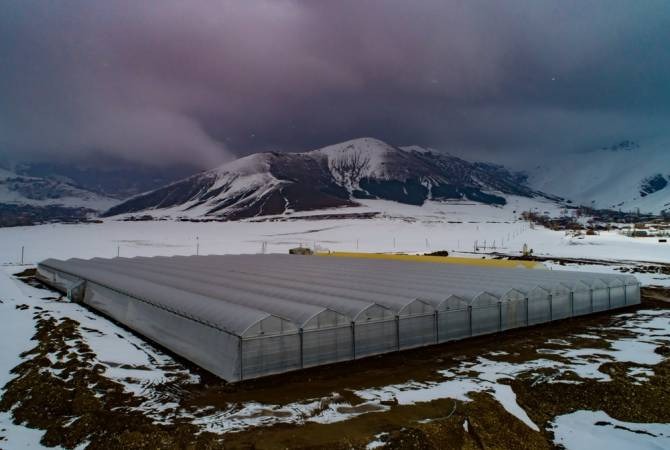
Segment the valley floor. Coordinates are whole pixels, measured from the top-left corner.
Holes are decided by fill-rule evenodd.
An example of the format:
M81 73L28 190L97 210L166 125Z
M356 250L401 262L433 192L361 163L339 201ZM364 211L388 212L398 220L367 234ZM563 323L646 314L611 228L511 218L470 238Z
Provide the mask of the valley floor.
M36 263L46 258L95 257L215 254L260 253L264 248L267 253L286 253L289 248L300 246L335 251L422 253L441 250L478 257L491 253L519 255L525 243L535 251L533 255L615 261L644 261L670 264L670 243L663 244L652 238L631 238L612 232L604 232L596 236L571 237L563 233L532 226L518 218L522 210L557 213L556 204L514 196L504 208L477 204L461 203L447 204L430 202L421 208L384 201L365 201L366 206L260 218L242 221L199 223L173 220L138 222L108 220L100 224L58 224L27 227L0 228L0 264Z
M645 290L642 306L506 333L504 338L491 336L305 371L231 386L166 353L127 330L35 283L26 271L21 279L14 276L45 258L137 256L186 254L282 252L299 245L336 251L423 252L439 250L480 258L491 253L518 254L525 242L553 270L633 271L645 285L670 286L670 247L655 240L635 239L612 233L574 238L515 220L520 210L551 208L551 204L524 204L521 198L502 208L462 204L415 208L384 202L370 202L361 208L305 214L375 214L375 218L315 220L311 217L282 216L262 221L203 223L164 221L42 226L0 229L0 330L0 385L4 386L0 403L0 449L48 446L108 448L170 448L189 445L233 448L336 447L373 448L387 445L397 448L486 448L500 445L521 448L546 448L560 444L570 448L662 448L670 446L670 418L666 406L670 400L670 292L662 289Z

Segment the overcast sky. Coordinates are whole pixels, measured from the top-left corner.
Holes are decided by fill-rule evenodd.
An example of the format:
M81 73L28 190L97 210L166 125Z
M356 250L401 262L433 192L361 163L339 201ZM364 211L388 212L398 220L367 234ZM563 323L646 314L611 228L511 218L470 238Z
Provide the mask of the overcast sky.
M625 139L647 142L670 134L670 3L666 0L543 0L335 1L115 0L4 0L0 5L0 151L15 159L76 159L101 152L147 162L194 162L206 166L259 150L304 150L360 136L374 136L396 145L421 144L472 155L483 153L516 156L581 150Z

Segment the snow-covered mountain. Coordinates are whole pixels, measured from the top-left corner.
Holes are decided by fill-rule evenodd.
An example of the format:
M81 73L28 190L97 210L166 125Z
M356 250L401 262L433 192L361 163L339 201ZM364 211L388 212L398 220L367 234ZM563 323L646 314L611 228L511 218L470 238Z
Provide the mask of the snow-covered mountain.
M5 169L0 168L0 204L9 205L24 205L36 207L56 206L74 208L84 208L96 211L103 211L114 205L118 200L97 194L62 180L56 179L20 175Z
M119 201L90 191L59 178L48 178L20 175L6 169L0 168L0 227L30 225L48 222L79 221L86 220L91 216L107 209Z
M108 216L131 213L149 213L158 215L200 217L205 216L233 219L336 207L356 206L357 199L383 199L420 206L427 200L463 200L496 205L506 204L506 195L532 197L545 195L529 188L523 175L510 172L501 166L485 163L469 162L451 155L417 147L398 148L372 138L361 138L303 153L264 153L254 154L130 199L110 209L103 215Z
M530 167L519 167L528 173L528 184L538 190L549 192L566 198L577 204L599 208L629 211L638 210L657 214L664 210L670 210L670 143L640 144L629 139L588 152L557 156Z
M153 166L102 155L97 155L87 160L81 161L29 162L16 163L13 167L13 172L23 176L52 179L58 180L98 194L104 197L114 198L118 201L161 187L171 182L179 180L198 172L197 167L180 164Z

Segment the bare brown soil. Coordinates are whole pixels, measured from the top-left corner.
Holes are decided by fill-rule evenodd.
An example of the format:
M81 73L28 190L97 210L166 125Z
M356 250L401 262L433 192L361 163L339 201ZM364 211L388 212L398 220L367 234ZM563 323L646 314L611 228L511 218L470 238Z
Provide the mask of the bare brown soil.
M91 449L226 448L268 449L289 448L363 448L379 434L389 449L474 449L491 448L541 449L553 447L551 432L544 430L555 416L582 409L603 410L612 417L623 421L670 423L670 348L659 349L666 360L653 368L655 373L646 383L634 384L627 375L628 363L606 363L600 368L611 376L612 382L584 380L580 384L538 383L522 376L510 382L519 404L543 431L535 432L508 412L487 392L471 394L471 402L443 399L412 405L391 404L387 411L372 411L345 421L329 424L307 423L302 425L286 424L254 428L221 436L200 431L185 419L166 425L156 423L133 408L139 400L123 391L122 385L107 378L78 331L79 323L69 319L58 320L35 308L37 324L35 347L25 354L26 361L14 369L15 378L8 384L0 402L0 410L11 410L16 422L46 431L42 443L72 448L86 442ZM439 380L436 368L448 369L488 352L503 351L508 353L494 358L504 361L521 362L538 357L537 348L551 346L546 341L581 332L591 327L605 327L624 320L605 313L505 333L297 372L231 385L192 367L202 378L200 385L166 386L162 389L178 390L181 406L187 408L222 407L251 400L272 404L286 404L339 392L355 408L366 407L350 390L370 388L416 380ZM643 305L632 308L670 308L670 290L644 289ZM574 346L594 347L594 339L570 339ZM626 333L609 331L607 337Z

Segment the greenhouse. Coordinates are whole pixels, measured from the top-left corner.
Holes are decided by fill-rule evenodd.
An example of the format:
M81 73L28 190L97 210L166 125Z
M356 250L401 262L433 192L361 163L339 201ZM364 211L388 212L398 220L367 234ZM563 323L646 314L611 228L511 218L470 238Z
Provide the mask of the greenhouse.
M634 276L561 271L501 268L478 266L338 257L275 255L224 255L95 259L46 260L38 265L38 276L46 283L66 293L72 300L81 302L121 323L140 334L228 381L237 381L309 367L338 362L508 330L640 303L640 284Z

